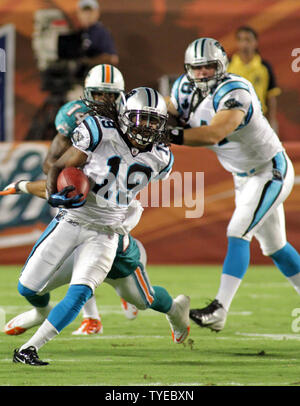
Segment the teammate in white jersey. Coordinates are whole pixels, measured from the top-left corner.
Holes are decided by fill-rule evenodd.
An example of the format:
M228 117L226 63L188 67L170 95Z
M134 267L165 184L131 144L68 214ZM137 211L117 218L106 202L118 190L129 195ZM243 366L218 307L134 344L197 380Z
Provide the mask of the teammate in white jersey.
M118 114L111 103L106 110L109 114L102 116L96 115L87 117L75 130L72 137L73 145L50 167L47 178L47 190L50 204L56 207L68 207L59 213L36 243L25 265L19 280L18 292L32 302L45 296L39 294L63 262L76 249L75 260L70 285L66 295L50 312L47 318L33 336L21 348L14 351L13 361L34 365L47 365L37 356L37 350L54 337L65 327L75 319L84 304L108 275L117 252L119 241L119 235L127 235L139 221L143 209L134 196L151 181L167 178L173 166L173 156L169 148L164 144L167 115L167 108L162 96L153 89L143 87L132 90L126 97L126 102L122 114ZM56 187L57 178L61 170L70 166L81 167L90 180L91 188L86 200L85 204L67 196L66 190L58 193ZM181 344L189 333L189 297L181 295L170 302L168 309L163 309L170 324L174 341ZM103 107L94 107L103 112ZM160 301L159 294L155 300Z
M228 246L219 289L215 299L206 308L190 310L190 318L199 325L219 332L224 326L230 305L248 267L250 258L250 243L253 236L258 240L263 254L270 257L300 295L300 255L287 241L285 227L283 203L292 190L294 179L293 166L276 134L262 114L260 103L250 82L239 76L226 73L227 56L219 42L211 38L199 38L188 46L185 53L185 75L181 76L174 84L169 104L169 112L180 117L182 127L171 130L170 136L173 143L195 146L204 146L214 151L223 167L233 174L235 189L235 209L227 229Z
M122 73L114 66L107 64L101 64L93 67L88 73L85 79L84 86L84 93L85 101L81 100L77 100L71 101L62 106L56 115L55 122L57 133L51 144L43 166L44 173L47 174L50 167L71 145L71 136L74 130L84 118L88 116L90 109L87 104L90 102L98 102L108 97L111 101L115 102L119 111L121 109L125 93L125 83ZM83 319L79 327L72 333L76 335L89 335L103 332L103 326L94 295L92 296L82 308ZM39 324L46 313L50 311L51 307L47 305L42 308L37 308L35 313L31 311L20 314L8 322L4 329L5 333L9 335L18 335L24 333L28 328L33 327ZM28 193L45 198L45 181L35 181L31 182L22 180L12 184L8 185L0 195L20 193ZM121 303L124 313L127 318L132 320L136 318L139 310L133 305L121 299Z

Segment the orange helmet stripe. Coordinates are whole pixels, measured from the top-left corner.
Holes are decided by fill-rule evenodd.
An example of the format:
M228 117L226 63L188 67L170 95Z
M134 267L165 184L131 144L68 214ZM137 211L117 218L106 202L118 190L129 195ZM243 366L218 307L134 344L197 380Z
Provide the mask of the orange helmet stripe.
M111 69L110 65L105 65L105 83L111 83Z

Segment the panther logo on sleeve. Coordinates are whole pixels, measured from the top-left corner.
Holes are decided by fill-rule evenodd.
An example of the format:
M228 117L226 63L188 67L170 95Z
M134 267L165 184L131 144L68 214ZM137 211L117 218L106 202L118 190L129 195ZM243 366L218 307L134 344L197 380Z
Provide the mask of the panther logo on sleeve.
M224 104L224 106L230 109L232 108L243 107L243 104L236 100L237 99L232 98L230 99L228 99Z
M75 131L72 135L72 140L75 145L79 143L83 138L83 136L81 132L77 131Z

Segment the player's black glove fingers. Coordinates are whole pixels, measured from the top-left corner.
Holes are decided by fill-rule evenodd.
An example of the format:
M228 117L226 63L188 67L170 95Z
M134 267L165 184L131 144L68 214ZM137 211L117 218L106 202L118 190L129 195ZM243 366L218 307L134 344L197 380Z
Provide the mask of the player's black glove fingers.
M169 142L175 144L179 145L183 145L184 139L184 132L183 128L179 127L174 127L176 128L170 128L166 131L168 131L168 138Z
M72 191L76 189L75 188L73 185L70 185L65 187L59 192L57 192L57 195L63 196L67 197L67 194Z
M67 197L68 193L74 190L76 188L75 187L71 185L64 188L59 192L50 195L48 202L52 207L56 207L73 208L81 207L85 202L87 200L81 200L83 196L83 194L79 194L75 196L71 197Z
M84 199L82 200L77 202L77 201L72 203L70 207L71 208L76 208L81 207L86 203L86 199ZM81 198L83 195L81 194L80 195L76 195Z

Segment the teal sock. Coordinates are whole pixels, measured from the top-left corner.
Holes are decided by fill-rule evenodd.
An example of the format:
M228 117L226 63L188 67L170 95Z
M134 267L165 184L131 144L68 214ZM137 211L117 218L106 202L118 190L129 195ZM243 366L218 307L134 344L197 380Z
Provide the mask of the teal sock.
M250 259L250 242L241 238L232 237L228 237L228 244L227 253L224 261L223 268L223 274L227 274L235 277L241 279L243 279L249 265Z
M295 275L300 272L300 255L296 250L291 244L287 243L283 248L270 255L274 263L278 268L286 277L290 277Z
M154 300L151 305L150 308L159 312L163 313L167 313L171 308L173 301L172 297L169 294L165 288L158 286L153 286L154 293Z

